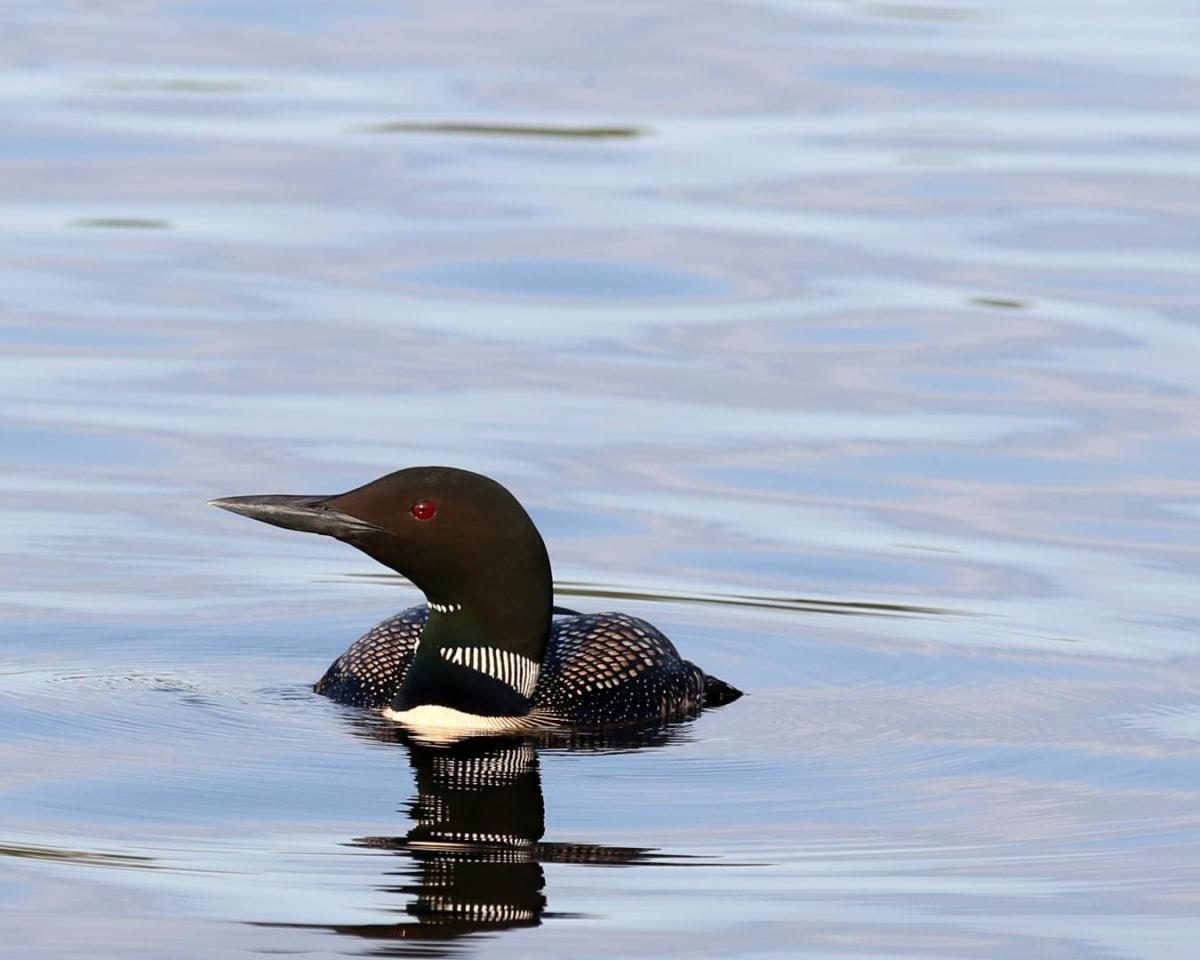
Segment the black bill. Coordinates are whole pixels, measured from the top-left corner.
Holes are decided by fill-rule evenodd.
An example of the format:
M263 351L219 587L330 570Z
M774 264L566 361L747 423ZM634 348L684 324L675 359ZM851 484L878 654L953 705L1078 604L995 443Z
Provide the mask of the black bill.
M210 505L241 515L283 528L341 538L352 534L382 530L378 526L331 508L326 504L335 497L294 495L253 495L209 500Z

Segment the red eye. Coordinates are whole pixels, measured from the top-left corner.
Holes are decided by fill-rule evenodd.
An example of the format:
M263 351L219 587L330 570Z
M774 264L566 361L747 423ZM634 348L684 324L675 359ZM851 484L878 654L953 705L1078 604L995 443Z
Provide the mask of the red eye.
M436 506L433 501L426 499L422 499L415 502L410 509L412 516L419 520L425 521L433 518L436 513Z

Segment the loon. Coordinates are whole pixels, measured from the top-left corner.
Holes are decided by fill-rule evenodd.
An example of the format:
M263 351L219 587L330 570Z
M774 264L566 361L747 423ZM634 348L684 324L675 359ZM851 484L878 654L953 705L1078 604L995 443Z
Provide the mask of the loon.
M313 690L340 703L377 709L409 727L501 734L552 728L609 727L688 718L704 707L730 703L743 693L681 658L670 640L646 621L620 613L579 614L553 606L550 560L542 538L527 512L506 488L486 476L453 467L423 466L399 470L343 494L330 496L278 495L239 496L209 501L213 506L280 527L330 536L352 545L413 582L427 600L376 625L335 660Z

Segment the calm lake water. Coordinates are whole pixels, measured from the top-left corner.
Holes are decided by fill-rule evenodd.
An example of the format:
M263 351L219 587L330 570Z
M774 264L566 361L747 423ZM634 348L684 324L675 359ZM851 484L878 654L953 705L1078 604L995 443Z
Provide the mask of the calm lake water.
M413 957L1191 958L1200 940L1200 16L1195 0L931 3L757 0L524 3L9 0L3 9L0 150L0 854L0 954L22 958ZM332 493L421 462L453 464L497 476L527 504L550 544L561 604L647 616L689 657L750 694L691 723L636 737L568 743L485 742L442 753L401 743L390 724L315 696L308 686L352 638L419 595L341 543L265 528L204 506L209 497L263 492ZM512 851L453 851L420 841L431 809L525 841Z

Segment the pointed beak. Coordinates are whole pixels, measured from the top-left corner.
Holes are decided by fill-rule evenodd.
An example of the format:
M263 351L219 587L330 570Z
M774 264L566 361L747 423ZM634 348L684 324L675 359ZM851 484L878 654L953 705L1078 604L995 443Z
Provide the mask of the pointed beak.
M283 528L343 538L356 534L383 531L381 527L329 507L328 502L337 497L293 495L253 495L209 500L210 505Z

